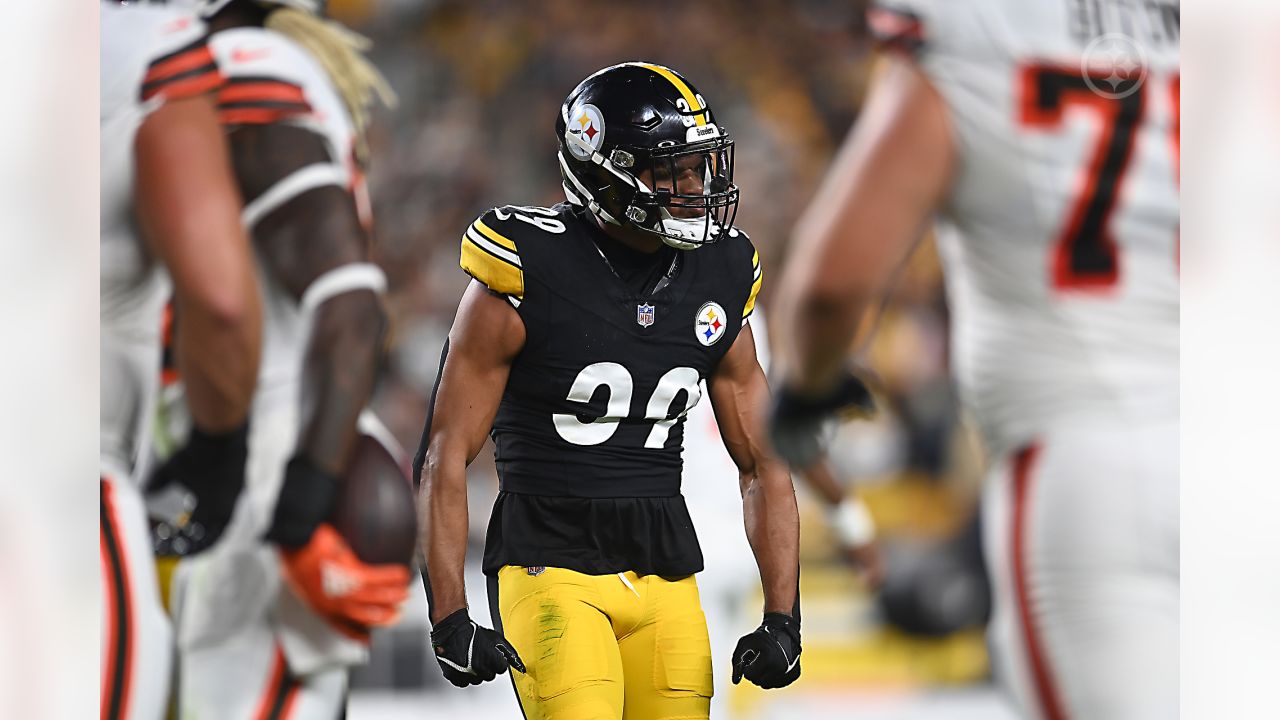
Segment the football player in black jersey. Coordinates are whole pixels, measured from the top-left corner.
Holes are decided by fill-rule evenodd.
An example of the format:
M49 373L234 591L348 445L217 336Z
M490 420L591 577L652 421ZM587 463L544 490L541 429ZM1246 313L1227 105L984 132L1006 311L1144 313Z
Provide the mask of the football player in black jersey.
M630 61L588 76L565 100L556 124L566 203L550 208L504 206L486 212L465 231L460 264L472 277L451 330L417 458L433 645L446 678L460 686L487 681L510 666L523 710L528 718L706 718L712 689L712 660L694 574L702 569L702 553L680 490L683 417L699 400L704 379L727 447L736 464L749 539L759 567L765 599L763 624L740 641L731 660L733 676L767 688L786 686L799 676L798 515L787 468L767 451L761 432L770 396L747 323L761 285L759 258L747 236L732 226L739 193L732 181L733 144L700 94L679 73L655 64ZM492 433L501 491L493 508L483 561L495 631L474 624L466 608L463 578L467 525L465 469Z

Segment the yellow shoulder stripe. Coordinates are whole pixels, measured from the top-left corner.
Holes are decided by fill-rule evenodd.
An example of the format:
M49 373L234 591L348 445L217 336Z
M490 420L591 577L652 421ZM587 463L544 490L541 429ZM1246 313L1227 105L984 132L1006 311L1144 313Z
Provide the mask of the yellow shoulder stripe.
M522 268L487 249L473 239L469 233L463 236L461 246L460 266L467 273L483 283L493 291L523 299L524 284Z
M755 265L754 274L754 279L747 302L744 307L743 314L743 318L750 316L754 310L758 294L762 286L762 281L763 277L762 270L759 265L758 252L752 260Z
M647 63L636 63L640 66L655 72L669 81L677 90L689 105L691 111L699 114L694 116L696 125L701 126L706 124L704 108L700 104L692 90L679 76L667 68L658 65Z
M486 225L482 219L477 219L473 225L485 236L496 243L514 251L516 248L515 242L511 240L493 230Z

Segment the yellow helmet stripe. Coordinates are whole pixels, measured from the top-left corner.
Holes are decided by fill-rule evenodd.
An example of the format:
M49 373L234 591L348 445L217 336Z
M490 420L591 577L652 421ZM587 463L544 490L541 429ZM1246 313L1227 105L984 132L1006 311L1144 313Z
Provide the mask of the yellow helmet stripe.
M636 63L640 66L659 74L673 84L689 105L691 111L698 113L695 117L696 125L701 126L706 125L705 110L701 105L690 87L677 75L669 69L658 65L647 63Z

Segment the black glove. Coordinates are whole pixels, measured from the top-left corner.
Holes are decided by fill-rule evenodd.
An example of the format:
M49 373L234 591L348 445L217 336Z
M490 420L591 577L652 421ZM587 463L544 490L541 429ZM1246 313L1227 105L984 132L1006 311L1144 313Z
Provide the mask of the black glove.
M822 436L823 427L826 422L839 416L854 413L871 414L876 409L873 397L863 381L851 373L845 372L831 391L819 397L804 397L783 384L774 395L769 424L771 441L778 455L794 468L804 468L813 464L824 452Z
M467 610L463 608L456 611L435 625L431 632L431 641L439 664L446 679L458 687L477 685L494 679L497 675L505 672L508 665L521 672L525 672L525 666L512 646L498 632L479 626L470 619Z
M295 456L288 462L271 524L263 538L286 549L297 549L307 544L316 528L329 517L336 502L339 488L339 479L318 467L305 456L300 454Z
M784 687L795 681L801 674L800 660L801 646L799 621L787 614L771 612L765 613L762 625L754 631L740 639L732 657L732 681L736 686L743 677L762 688L769 689Z
M229 432L214 434L193 427L187 443L154 471L146 485L149 507L159 508L164 517L152 519L153 548L157 555L178 556L193 555L209 548L216 542L230 522L239 495L244 485L248 428L247 424Z

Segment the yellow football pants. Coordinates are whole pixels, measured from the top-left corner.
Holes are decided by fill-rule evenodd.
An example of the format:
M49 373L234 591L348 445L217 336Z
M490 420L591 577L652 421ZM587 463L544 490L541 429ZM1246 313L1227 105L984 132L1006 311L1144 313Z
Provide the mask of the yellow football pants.
M638 576L634 572L595 576L558 568L529 568L510 566L501 568L496 582L490 581L490 605L499 611L502 631L523 660L527 673L511 672L527 720L678 720L708 718L713 685L709 639L694 576L672 581L656 576Z

